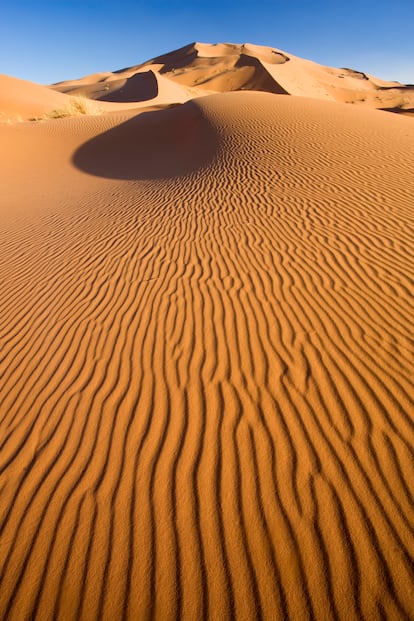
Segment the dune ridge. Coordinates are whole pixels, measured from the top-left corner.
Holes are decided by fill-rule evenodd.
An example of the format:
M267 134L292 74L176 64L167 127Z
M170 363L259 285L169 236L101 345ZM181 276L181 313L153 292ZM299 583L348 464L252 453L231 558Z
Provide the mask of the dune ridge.
M0 382L0 617L7 619L342 619L412 619L414 438L413 403L413 261L414 129L410 119L333 103L262 93L231 93L208 96L173 109L137 116L133 112L0 127L2 167L5 185L0 232Z

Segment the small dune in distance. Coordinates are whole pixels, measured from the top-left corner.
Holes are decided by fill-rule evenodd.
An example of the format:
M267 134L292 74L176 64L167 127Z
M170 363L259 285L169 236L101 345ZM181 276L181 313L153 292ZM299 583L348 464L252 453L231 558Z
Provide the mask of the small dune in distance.
M414 86L380 80L361 71L325 67L274 48L252 45L194 43L136 66L45 86L0 75L0 619L14 620L272 620L357 621L414 619L414 122Z

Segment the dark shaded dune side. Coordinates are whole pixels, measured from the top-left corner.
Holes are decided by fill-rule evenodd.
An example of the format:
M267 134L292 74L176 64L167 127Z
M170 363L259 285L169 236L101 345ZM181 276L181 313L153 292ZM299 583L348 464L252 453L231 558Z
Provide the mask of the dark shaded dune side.
M138 73L122 81L119 84L115 81L104 83L108 92L101 94L95 94L94 98L101 101L118 102L139 102L152 100L158 96L158 83L157 78L153 71L147 71Z
M396 107L388 108L382 108L383 111L385 111L399 114L403 116L407 116L410 117L414 116L414 108L405 108L401 106L394 106Z
M157 77L153 71L140 71L131 76L116 77L116 72L102 75L102 77L94 75L78 81L58 83L52 86L54 90L68 94L86 96L93 100L119 103L138 102L149 101L156 98L159 94L159 87Z
M243 86L244 89L267 92L275 94L282 94L287 95L289 94L267 71L262 64L259 59L245 54L241 54L239 59L236 64L236 68L243 67L252 67L254 71L253 77L247 82Z
M192 102L165 110L142 113L125 121L98 135L78 148L71 159L76 167L88 173L104 177L124 179L160 179L168 177L180 177L194 173L197 169L210 164L216 153L218 145L218 137L213 127L205 119L199 107Z
M194 42L187 45L172 52L157 57L149 61L155 64L159 63L164 64L164 68L162 69L162 73L171 71L173 69L182 68L188 65L198 57L198 53Z
M289 94L270 74L259 59L245 54L240 54L231 65L225 68L218 74L216 70L211 76L207 73L204 79L198 78L196 83L198 87L216 90L219 92L225 91L252 90L260 92L266 92L274 94ZM225 88L222 87L225 83Z
M414 125L405 118L298 98L246 92L207 97L175 109L131 119L78 119L30 128L32 141L50 149L49 160L32 161L30 191L19 217L3 212L0 233L0 275L3 280L0 302L0 540L0 617L11 619L270 619L363 621L412 618L414 533L413 306L414 210ZM74 158L52 147L81 135ZM24 134L12 128L19 165L25 161ZM50 194L49 178L59 173L60 194ZM8 156L1 164L7 180L13 179Z

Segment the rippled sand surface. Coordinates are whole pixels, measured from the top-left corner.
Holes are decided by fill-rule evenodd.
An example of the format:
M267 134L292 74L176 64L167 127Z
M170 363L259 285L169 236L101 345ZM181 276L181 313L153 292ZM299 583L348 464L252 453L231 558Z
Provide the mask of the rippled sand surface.
M203 97L173 109L139 114L132 112L0 127L2 185L0 195L0 618L17 620L36 619L217 619L368 620L413 618L414 490L413 282L414 266L414 125L410 118L309 99L259 93L231 93Z

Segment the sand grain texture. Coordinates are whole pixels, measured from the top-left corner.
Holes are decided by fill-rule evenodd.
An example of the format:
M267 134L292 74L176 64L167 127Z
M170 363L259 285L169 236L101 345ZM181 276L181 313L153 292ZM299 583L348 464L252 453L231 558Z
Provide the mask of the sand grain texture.
M173 109L136 115L132 112L0 127L2 184L0 199L0 619L225 619L360 620L413 618L414 489L413 332L414 125L410 119L334 103L262 93L233 93L208 96Z

